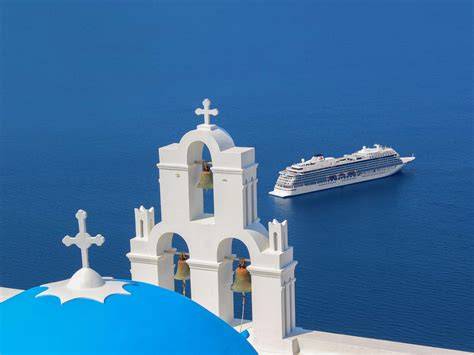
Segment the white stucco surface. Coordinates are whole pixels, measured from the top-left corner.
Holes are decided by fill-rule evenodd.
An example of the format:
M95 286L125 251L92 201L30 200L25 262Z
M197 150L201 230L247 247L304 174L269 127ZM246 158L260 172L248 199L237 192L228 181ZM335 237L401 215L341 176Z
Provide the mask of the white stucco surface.
M367 338L338 334L315 331L306 331L306 333L297 336L301 355L310 354L405 354L447 355L464 354L468 354L465 352L417 345Z
M296 346L299 350L299 355L321 354L378 355L400 354L427 355L465 355L473 353L440 348L390 341L339 334L307 330L297 328L293 335L288 338L297 340ZM252 341L252 322L245 320L241 330L248 330L251 335L249 340L259 353L261 355L272 355L279 353L262 351L257 344ZM237 331L240 331L240 320L235 320L232 324Z

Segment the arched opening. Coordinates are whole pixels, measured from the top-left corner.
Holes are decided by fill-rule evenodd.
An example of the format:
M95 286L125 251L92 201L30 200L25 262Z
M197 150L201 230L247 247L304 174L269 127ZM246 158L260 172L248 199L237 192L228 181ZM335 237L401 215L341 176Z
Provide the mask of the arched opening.
M243 296L241 292L235 292L231 289L235 282L236 272L241 258L244 258L246 266L250 265L251 261L248 249L242 241L236 238L228 238L220 242L218 249L218 261L227 261L229 264L228 272L224 275L224 284L229 285L230 290L229 291L233 293L232 298L233 300L232 305L228 305L234 309L232 309L234 321L233 325L239 325L242 317L242 301ZM252 301L251 292L245 294L243 321L244 325L247 322L252 320Z
M170 232L161 234L157 241L156 251L156 255L160 257L158 264L158 284L162 287L182 293L183 289L183 284L182 280L176 280L175 278L178 265L178 261L181 253L185 253L185 257L189 257L189 249L185 240L178 234ZM189 272L189 279L186 280L186 286L185 288L187 297L191 297L190 286L191 276Z
M167 251L174 253L173 257L173 261L174 269L173 267L174 285L174 290L179 293L185 295L191 299L191 289L190 285L191 281L191 277L189 275L189 279L185 281L176 279L176 275L178 271L178 264L181 253L185 254L186 258L189 258L189 251L188 246L185 240L178 234L173 234L171 242L171 250ZM185 289L183 293L183 285Z
M212 171L211 169L213 164L211 152L210 151L206 144L200 141L191 143L188 149L188 164L190 168L190 173L191 193L190 197L193 211L193 220L213 217L214 213L214 189L212 179L213 181Z

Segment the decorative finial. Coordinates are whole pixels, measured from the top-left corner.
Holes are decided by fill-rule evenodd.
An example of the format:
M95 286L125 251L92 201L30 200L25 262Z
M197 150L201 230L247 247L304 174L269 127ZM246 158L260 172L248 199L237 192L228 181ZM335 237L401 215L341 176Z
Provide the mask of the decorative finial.
M108 296L115 294L129 295L130 293L122 287L128 284L128 282L115 280L111 278L103 278L94 270L89 267L88 250L92 244L100 246L104 243L105 238L99 234L93 238L87 233L86 224L87 213L83 210L78 210L75 216L78 221L79 227L79 231L74 238L69 236L65 236L62 241L66 246L76 245L81 250L82 262L82 268L75 272L71 279L41 285L48 288L35 296L37 297L50 296L57 296L60 300L61 304L77 298L82 298L94 300L103 303Z
M210 116L217 116L218 114L218 110L214 108L215 109L210 109L211 101L207 98L201 103L203 104L203 108L198 108L195 110L195 114L198 115L203 115L204 117L204 124L206 125L210 125Z
M87 215L86 211L82 210L78 210L75 216L78 221L79 229L79 233L73 238L68 235L63 238L62 242L68 247L72 245L76 245L81 251L82 265L83 268L89 268L88 251L91 245L96 244L94 245L100 246L104 243L105 239L102 235L99 234L94 237L92 237L87 233L86 228L86 223Z

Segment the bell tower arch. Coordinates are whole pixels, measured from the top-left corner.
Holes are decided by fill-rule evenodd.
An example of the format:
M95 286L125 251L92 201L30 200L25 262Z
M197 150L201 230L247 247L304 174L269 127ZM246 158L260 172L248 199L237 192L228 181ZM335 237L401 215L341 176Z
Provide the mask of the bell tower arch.
M219 111L210 108L210 102L207 98L203 103L203 108L196 109L196 114L204 116L204 122L185 134L180 141L160 148L158 168L160 189L161 221L154 226L154 212L141 207L136 213L136 236L130 240L131 249L127 256L130 260L132 279L151 283L173 289L173 256L170 252L172 233L180 234L188 246L192 299L230 323L234 323L233 297L231 289L233 260L228 241L234 238L244 243L250 255L250 264L248 268L252 276L252 321L250 342L258 343L260 349L279 350L285 349L291 354L292 345L285 339L295 330L295 303L294 272L296 263L293 259L293 248L287 244L287 221L280 223L275 220L269 223L270 233L259 221L257 207L257 164L255 160L255 149L251 147L236 147L232 138L225 130L210 122L210 116L216 116ZM214 193L214 214L205 214L204 209L203 190L198 186L203 169L203 146L209 149Z

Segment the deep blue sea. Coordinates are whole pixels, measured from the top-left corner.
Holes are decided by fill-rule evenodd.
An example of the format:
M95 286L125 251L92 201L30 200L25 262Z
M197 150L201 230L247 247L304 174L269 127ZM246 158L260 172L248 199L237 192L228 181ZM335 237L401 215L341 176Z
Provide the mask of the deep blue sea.
M231 134L238 146L255 146L259 168L259 213L263 223L274 218L289 220L290 239L297 261L297 325L311 329L474 351L473 104L473 14L471 1L248 1L244 2L98 1L0 1L1 31L0 86L0 185L0 285L25 288L68 277L80 266L79 250L62 246L61 237L76 233L75 211L81 207L89 212L88 230L106 236L105 246L91 250L91 265L104 275L130 277L126 255L134 229L133 208L142 205L159 207L157 148L179 140L182 135L202 121L192 112L209 96L221 114L214 120ZM280 168L317 152L335 157L375 143L392 146L403 155L415 154L417 160L402 173L382 180L286 199L268 196Z

